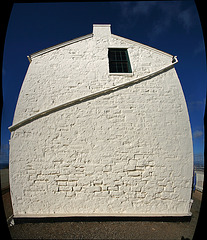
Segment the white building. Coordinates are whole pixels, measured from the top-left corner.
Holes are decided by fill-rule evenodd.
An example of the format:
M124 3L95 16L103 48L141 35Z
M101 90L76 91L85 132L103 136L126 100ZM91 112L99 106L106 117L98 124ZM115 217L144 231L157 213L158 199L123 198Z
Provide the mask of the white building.
M13 121L13 125L9 128L11 132L10 149L10 185L14 217L69 216L190 216L191 193L193 170L193 156L192 139L188 113L183 92L174 66L177 62L176 57L156 49L111 33L110 25L100 25L94 24L92 34L77 38L37 52L29 56L30 64L20 92Z

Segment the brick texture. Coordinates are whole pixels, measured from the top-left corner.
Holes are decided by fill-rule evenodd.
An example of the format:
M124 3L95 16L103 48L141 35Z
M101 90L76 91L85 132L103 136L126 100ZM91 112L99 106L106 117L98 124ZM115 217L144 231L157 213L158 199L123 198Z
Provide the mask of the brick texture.
M11 193L14 215L34 215L62 214L67 215L82 214L147 215L189 215L190 207L193 161L192 138L187 108L181 86L176 72L173 68L154 77L128 87L119 90L69 107L40 118L17 129L11 133L10 146L10 177ZM172 56L152 48L112 34L107 29L104 35L96 25L96 31L93 37L70 44L33 58L30 64L21 89L14 117L13 124L17 123L37 113L66 102L91 93L96 92L147 74L168 65L172 62ZM109 74L108 53L108 47L127 47L132 68L133 74Z

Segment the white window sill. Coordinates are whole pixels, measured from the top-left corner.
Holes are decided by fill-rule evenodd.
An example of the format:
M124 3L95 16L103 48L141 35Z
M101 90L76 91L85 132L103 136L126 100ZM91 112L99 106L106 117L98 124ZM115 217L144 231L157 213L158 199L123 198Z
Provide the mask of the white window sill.
M109 76L128 76L129 77L134 75L134 73L109 73Z

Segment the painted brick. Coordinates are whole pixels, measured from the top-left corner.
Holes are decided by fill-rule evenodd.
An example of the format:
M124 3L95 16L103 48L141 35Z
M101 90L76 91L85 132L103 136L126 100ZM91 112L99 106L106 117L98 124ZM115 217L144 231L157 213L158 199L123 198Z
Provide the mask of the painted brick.
M11 133L10 146L10 183L14 216L32 214L64 214L69 215L77 213L97 214L101 213L108 214L143 214L151 212L156 215L174 214L188 215L191 195L193 161L192 138L187 108L182 90L175 68L172 67L164 72L133 85L118 90L51 113L44 117L35 120L17 129ZM112 87L151 73L171 64L173 56L158 50L112 34L108 25L103 27L96 25L94 29L94 35L47 52L40 52L31 56L32 60L30 64L21 89L16 108L13 125L35 114L101 90ZM108 51L110 47L127 48L133 74L109 74Z
M128 176L132 176L136 177L137 176L141 176L142 172L140 171L136 171L138 170L134 171L130 171L128 172Z
M100 186L90 186L89 188L89 192L97 192L101 191L101 190Z
M110 191L118 191L118 186L109 186L107 189Z
M73 190L71 186L59 186L59 191L72 191Z
M127 165L125 168L126 171L134 171L136 168L136 166L134 165Z

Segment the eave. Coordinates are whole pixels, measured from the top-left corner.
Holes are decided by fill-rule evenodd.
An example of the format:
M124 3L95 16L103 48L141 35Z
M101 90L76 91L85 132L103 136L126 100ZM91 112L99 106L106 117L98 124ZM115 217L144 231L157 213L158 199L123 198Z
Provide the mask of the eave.
M111 34L111 36L121 40L123 40L127 42L139 45L146 49L155 51L155 52L159 54L168 56L168 57L172 58L174 55L167 53L163 51L150 46L146 45L130 39L123 37L113 34Z
M28 57L27 55L27 57L30 63L32 60L32 59L39 56L49 52L63 47L80 41L93 37L93 36L92 32L91 34L88 34L71 40L55 45L45 49L41 50L29 55Z

